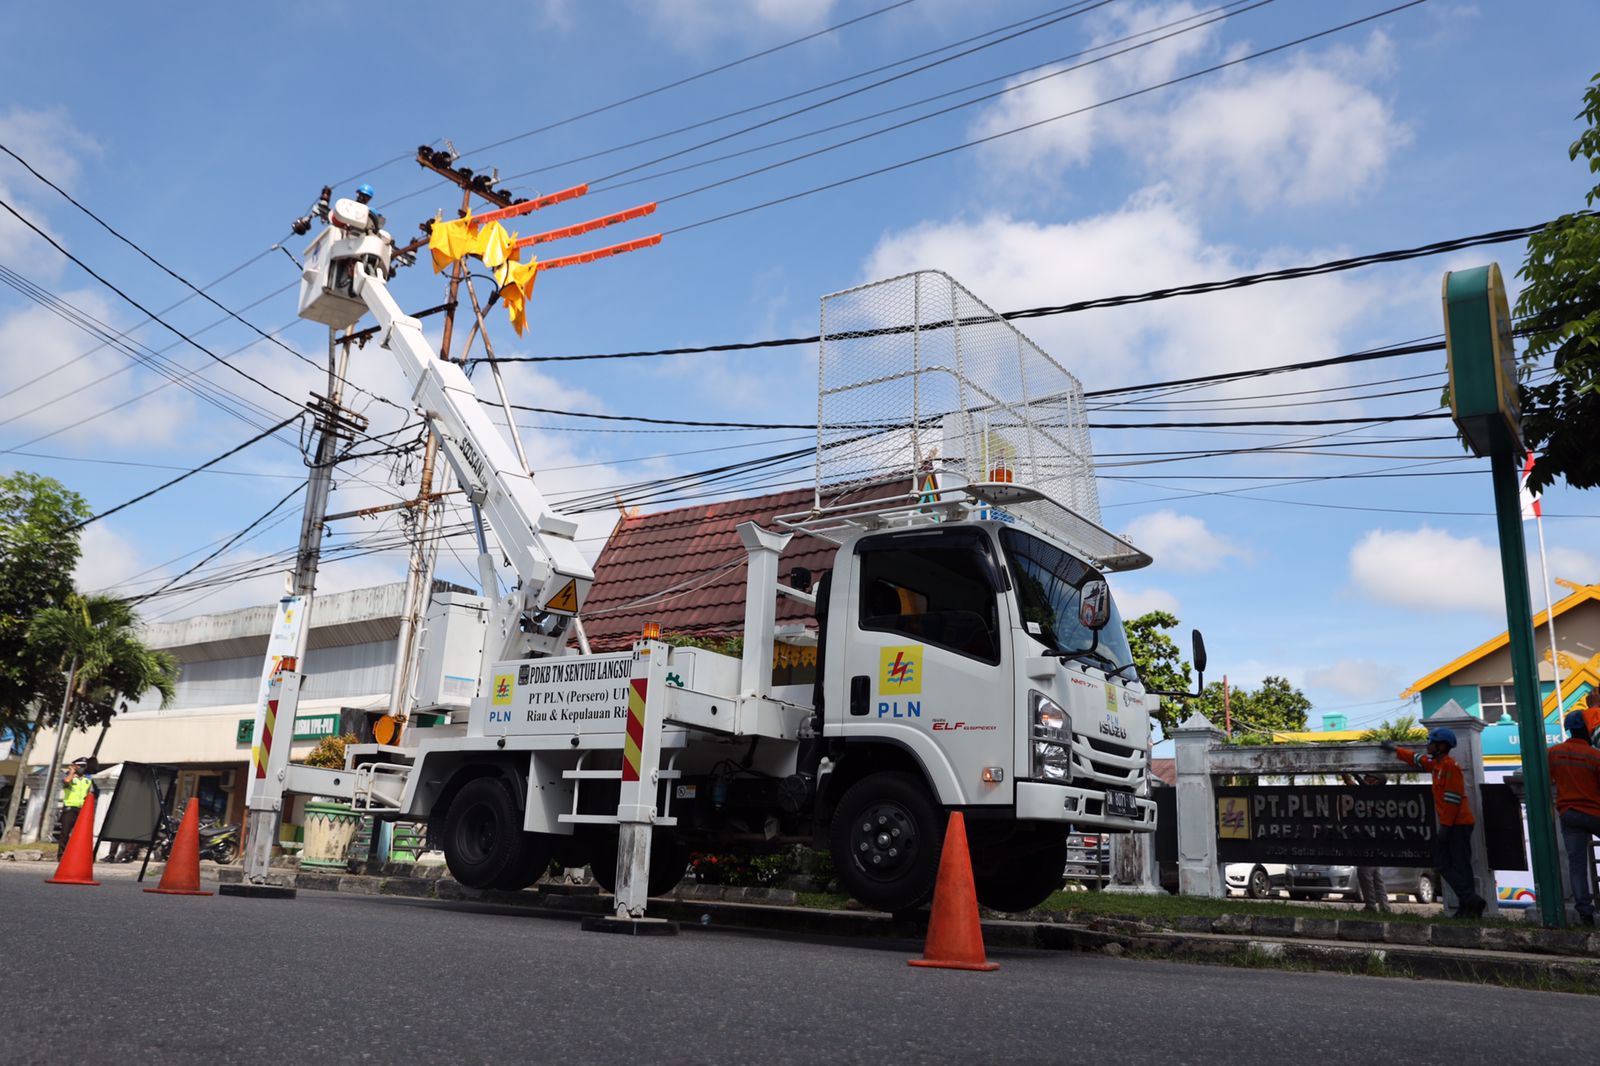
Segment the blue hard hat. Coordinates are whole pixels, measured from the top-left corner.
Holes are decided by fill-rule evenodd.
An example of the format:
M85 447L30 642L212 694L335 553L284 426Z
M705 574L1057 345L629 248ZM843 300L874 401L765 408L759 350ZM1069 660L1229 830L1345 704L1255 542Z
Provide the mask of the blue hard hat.
M1583 710L1573 710L1566 715L1563 721L1564 728L1569 734L1581 731L1588 732Z
M364 195L370 198L375 195L375 191L371 185L365 182L358 186L356 191L358 195Z
M1446 727L1435 727L1428 732L1427 743L1443 742L1452 749L1457 746L1457 738L1453 730Z

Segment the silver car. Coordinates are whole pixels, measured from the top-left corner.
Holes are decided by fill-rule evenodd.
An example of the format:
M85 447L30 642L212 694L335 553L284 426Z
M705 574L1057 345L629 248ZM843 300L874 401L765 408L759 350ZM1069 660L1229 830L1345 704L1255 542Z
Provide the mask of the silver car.
M1294 864L1288 866L1286 886L1291 899L1324 899L1336 893L1346 900L1362 901L1356 866L1311 864ZM1391 896L1410 896L1420 903L1434 903L1439 897L1440 878L1436 870L1414 867L1382 867L1381 871L1386 893Z

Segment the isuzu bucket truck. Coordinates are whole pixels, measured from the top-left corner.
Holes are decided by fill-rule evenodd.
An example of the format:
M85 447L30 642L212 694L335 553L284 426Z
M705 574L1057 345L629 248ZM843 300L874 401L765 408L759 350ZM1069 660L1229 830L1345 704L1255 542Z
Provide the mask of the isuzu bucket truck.
M493 609L476 697L461 736L413 730L408 747L352 746L346 772L289 766L283 785L293 792L348 795L358 808L382 818L425 820L454 877L469 887L515 889L532 884L551 863L589 864L625 919L643 917L647 896L667 891L683 877L690 849L767 851L800 843L830 851L844 889L869 907L895 912L917 908L931 899L949 811L965 812L979 901L1000 911L1033 907L1062 885L1069 828L1150 833L1157 820L1147 781L1154 695L1141 685L1104 573L1146 566L1151 559L1100 525L1081 385L1054 360L946 275L925 271L824 298L815 505L766 529L749 522L738 529L748 554L743 658L640 639L629 652L580 655L565 646L593 579L569 520L554 512L490 419L459 365L438 359L418 320L403 313L387 287L395 247L358 202L339 199L305 257L299 314L340 330L370 314L465 491L477 520L485 596L498 587L488 531L520 581ZM810 693L773 689L772 668L778 595L814 606L818 672ZM801 532L837 543L834 566L801 589L779 583L779 553Z

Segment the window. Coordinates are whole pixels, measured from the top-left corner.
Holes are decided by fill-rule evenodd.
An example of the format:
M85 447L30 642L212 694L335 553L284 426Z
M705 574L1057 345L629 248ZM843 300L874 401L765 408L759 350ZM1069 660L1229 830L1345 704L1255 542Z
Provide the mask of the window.
M1084 583L1101 575L1092 567L1061 549L1031 535L1009 528L1001 530L1001 541L1014 575L1025 630L1054 653L1091 648L1114 669L1132 664L1132 653L1114 600L1108 625L1096 636L1078 621L1078 608ZM1133 679L1131 669L1122 676Z
M859 541L861 593L859 623L863 629L895 633L990 663L999 663L997 597L991 581L996 568L985 535L974 530L931 533L891 534Z
M1501 716L1508 718L1516 711L1516 703L1513 685L1481 685L1479 690L1480 716L1486 721L1496 720Z

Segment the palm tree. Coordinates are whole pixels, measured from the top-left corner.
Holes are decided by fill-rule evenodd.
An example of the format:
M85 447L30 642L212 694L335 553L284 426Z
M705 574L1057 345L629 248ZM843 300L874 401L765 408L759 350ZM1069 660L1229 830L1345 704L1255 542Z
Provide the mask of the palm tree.
M1420 726L1414 716L1402 715L1391 721L1386 720L1376 727L1366 730L1360 735L1359 740L1367 742L1392 740L1402 743L1416 743L1425 740L1427 735L1426 730Z
M56 745L46 780L46 805L40 836L47 840L55 812L53 797L67 731L109 722L120 699L137 700L153 690L161 695L161 707L169 706L175 695L179 664L171 654L148 648L135 634L139 619L129 603L111 596L73 594L64 604L39 610L29 626L29 641L57 657L67 680L58 709L54 699L42 694L37 703L30 741L41 726L54 724L58 728ZM24 754L6 818L8 827L15 819L26 762Z

